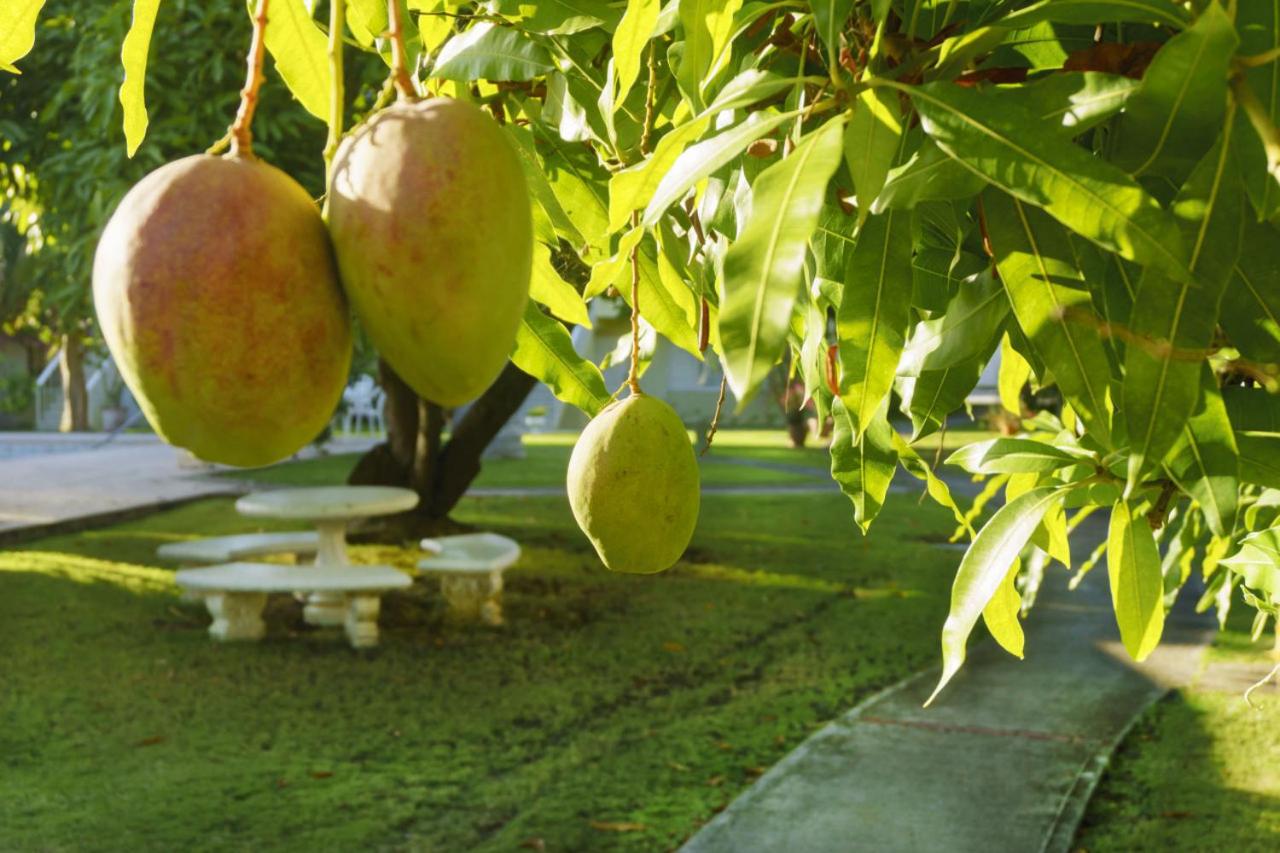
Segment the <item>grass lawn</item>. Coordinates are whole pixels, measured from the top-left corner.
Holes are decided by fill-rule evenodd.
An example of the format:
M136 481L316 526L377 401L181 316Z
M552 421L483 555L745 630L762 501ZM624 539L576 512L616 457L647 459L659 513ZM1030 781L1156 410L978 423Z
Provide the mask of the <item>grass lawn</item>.
M337 635L303 626L298 604L281 595L268 606L269 636L260 644L220 645L208 641L203 608L178 602L170 567L156 564L154 548L173 539L270 527L237 516L227 499L204 501L111 527L35 541L0 557L0 848L57 850L316 849L512 850L541 838L547 850L667 849L679 843L817 727L868 695L937 660L937 634L958 556L918 540L951 530L948 513L893 494L871 540L855 532L848 502L838 495L736 496L706 495L698 531L686 560L661 577L631 577L604 572L574 525L564 498L467 498L456 511L460 520L517 537L525 552L507 576L505 629L449 622L434 584L387 596L382 614L383 643L371 653L353 653ZM397 547L354 548L356 559L412 566L417 554ZM310 477L341 460L314 462Z
M793 448L783 430L738 430L719 431L710 452L700 458L703 485L806 484L817 478L829 479L830 457L826 447L813 444L800 449ZM562 484L577 433L566 432L525 434L526 459L486 461L474 485L481 488L513 488ZM223 476L279 485L302 486L344 483L359 454L337 454L319 459L283 463L267 468L224 472ZM942 456L965 444L987 439L998 435L974 425L951 426L944 437L935 433L915 445L931 464L937 454L939 442L944 442Z
M1247 706L1239 684L1213 687L1194 687L1173 693L1147 711L1118 750L1091 801L1074 846L1092 853L1107 851L1219 850L1240 853L1280 850L1280 690L1270 686L1254 692L1261 711ZM1255 644L1248 637L1249 616L1242 602L1236 604L1228 628L1208 653L1208 660L1228 666L1251 664L1265 672L1273 663L1268 655L1270 635Z

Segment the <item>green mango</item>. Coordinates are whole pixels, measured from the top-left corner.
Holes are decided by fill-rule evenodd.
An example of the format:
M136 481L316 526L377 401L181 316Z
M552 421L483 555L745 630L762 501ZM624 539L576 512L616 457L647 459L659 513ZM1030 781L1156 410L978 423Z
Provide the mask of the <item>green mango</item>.
M202 154L181 159L151 172L128 192L108 222L95 251L93 293L100 328L120 372L152 427L167 441L211 462L256 467L286 458L314 439L331 419L345 386L351 351L349 311L340 288L329 239L317 207L304 189L279 169L249 157L216 157Z
M417 102L397 104L377 114L343 141L334 159L328 223L346 292L377 351L419 396L448 408L478 397L501 372L512 350L528 295L532 257L531 201L517 153L492 117L472 104L443 97Z
M605 406L585 428L574 447L568 467L567 488L573 515L608 569L629 573L656 573L671 567L685 551L696 525L700 500L698 463L686 430L676 411L662 400L641 393Z

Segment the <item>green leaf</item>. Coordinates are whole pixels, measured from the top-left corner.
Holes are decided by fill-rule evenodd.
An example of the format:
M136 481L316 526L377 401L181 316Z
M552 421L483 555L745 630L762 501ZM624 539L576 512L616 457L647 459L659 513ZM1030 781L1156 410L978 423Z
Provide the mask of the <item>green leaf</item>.
M705 82L714 70L717 60L732 29L734 15L742 5L742 0L684 0L678 6L678 14L685 37L683 53L675 75L680 86L696 110L702 108L702 90Z
M964 362L939 370L924 371L917 377L904 376L898 378L898 389L902 399L902 409L909 417L913 425L912 441L916 441L925 436L940 429L949 414L963 405L966 398L976 385L989 358L985 356L969 362Z
M987 191L981 200L994 257L1015 318L1038 358L1047 365L1062 392L1095 437L1105 445L1111 440L1107 401L1111 367L1097 329L1097 320L1066 230L1043 213L1002 192Z
M1242 576L1244 584L1250 588L1264 592L1274 601L1280 602L1277 597L1280 593L1280 530L1274 527L1248 534L1241 542L1239 549L1233 554L1221 560L1220 565L1226 566Z
M1082 457L1042 441L1030 438L1010 438L991 439L966 445L950 455L945 462L976 474L1015 473L1046 473L1081 463Z
M1037 116L1041 123L1054 122L1065 136L1077 136L1086 130L1101 123L1125 107L1127 100L1141 86L1141 81L1129 77L1092 71L1080 72L1067 71L1050 75L1026 84L1001 88L997 93L1004 101L1018 103Z
M638 246L637 265L639 274L638 287L640 313L657 331L673 343L700 359L697 335L700 307L692 291L663 255L655 251L653 240L646 239L643 228L635 228L620 237L617 251L613 257L595 265L584 293L593 296L614 285L626 303L631 304L632 248Z
M664 171L653 171L651 176L659 180L646 206L640 223L650 227L657 222L669 207L681 198L697 183L737 157L753 142L769 133L780 125L797 117L802 112L798 110L779 114L753 113L744 121L724 132L688 148Z
M331 73L328 61L326 36L312 19L303 0L277 0L270 4L268 18L264 33L264 43L287 87L307 111L321 120L328 120ZM253 1L247 0L252 14Z
M946 83L934 83L919 87L899 87L911 95L926 132L946 153L1021 201L1040 207L1071 230L1128 259L1158 267L1176 277L1187 278L1188 270L1178 228L1167 212L1129 176L1056 133L1039 126L1033 113L975 90Z
M1174 211L1181 221L1187 244L1192 247L1190 262L1195 277L1172 282L1153 267L1145 270L1139 282L1130 328L1134 339L1125 349L1125 370L1122 399L1130 441L1128 465L1128 492L1135 488L1145 471L1161 464L1179 438L1200 394L1201 353L1209 347L1216 327L1221 297L1239 258L1244 218L1243 192L1231 155L1231 122L1227 122L1222 141L1201 161L1174 201Z
M521 28L531 32L555 35L569 35L599 27L611 31L615 29L621 17L621 10L594 0L538 0L534 3L521 3L519 8L526 17L520 23Z
M430 74L434 78L469 82L477 80L500 81L528 81L554 71L554 64L548 51L518 30L489 23L482 23L473 26L452 38L442 46Z
M903 127L898 96L888 89L867 89L856 96L853 113L848 123L843 140L845 160L854 183L859 211L859 220L865 219L884 186L890 169L897 160L902 139Z
M626 10L615 31L612 42L612 53L616 73L617 91L613 99L614 111L623 103L639 75L644 50L653 33L660 10L660 0L628 0Z
M1192 26L1163 45L1144 74L1141 88L1129 98L1124 112L1116 126L1113 153L1116 164L1133 174L1142 174L1156 167L1180 179L1192 169L1220 134L1227 104L1227 76L1238 41L1232 22L1217 2L1210 2Z
M1145 517L1123 500L1113 506L1107 541L1107 561L1112 601L1122 641L1130 656L1137 661L1143 661L1158 645L1164 624L1163 583L1160 558L1152 530Z
M552 314L567 322L590 328L591 324L587 308L578 292L558 274L551 262L551 253L547 246L541 243L534 243L533 262L530 290L530 297L548 308Z
M718 324L726 374L740 409L748 403L782 351L805 260L808 241L816 228L828 181L839 164L842 121L835 118L806 136L789 156L760 173L752 188L752 212L743 230L724 256L724 294Z
M815 28L826 49L827 64L834 74L837 67L841 46L841 33L855 5L854 0L811 0L810 5L814 18Z
M346 10L345 19L348 27L359 43L365 48L369 48L388 30L387 3L382 0L346 0Z
M145 136L148 125L148 117L145 101L145 82L147 61L150 43L160 0L135 0L131 25L122 44L121 57L125 75L119 91L119 98L123 109L127 156L133 157ZM32 26L41 3L30 4ZM5 64L5 57L0 55L0 67ZM0 21L0 32L4 32L4 24Z
M1016 586L1016 581L1020 568L1021 561L1016 559L982 612L984 622L993 639L1004 649L1019 659L1023 658L1025 637L1018 618L1022 608L1022 600Z
M598 368L577 353L568 332L560 322L544 314L534 302L529 302L517 334L511 360L518 367L545 384L560 401L576 406L591 417L610 401L603 377Z
M891 210L864 221L848 261L841 301L837 311L840 371L840 391L855 435L861 434L891 390L910 318L912 287L910 216L903 212Z
M687 170L692 158L679 165L686 147L704 133L717 113L745 106L793 84L790 80L751 69L727 84L711 107L668 132L660 138L651 155L641 162L614 174L609 183L609 229L614 232L624 227L632 211L647 207L643 225L654 225L667 207L685 193L698 180L741 152L748 145L782 122L752 124L751 120L734 128L742 129L749 124L759 132L726 146L727 139L707 149L717 151L717 156L708 163L698 160L700 168L710 166L704 174L690 174ZM670 195L668 202L654 197L659 191ZM736 151L731 148L733 144L740 144Z
M1184 427L1182 435L1171 453L1168 468L1172 480L1199 504L1213 533L1220 537L1229 536L1234 528L1238 501L1238 456L1233 430L1213 370L1205 363L1201 363L1200 402Z
M1020 416L1023 410L1021 396L1022 390L1031 377L1031 367L1023 355L1014 348L1010 336L1007 332L1002 339L1000 347L1000 364L998 376L998 392L1002 407L1007 411Z
M1048 510L1060 500L1065 490L1061 487L1045 486L1028 491L1001 507L982 528L963 557L952 588L950 611L942 631L943 669L938 683L924 706L930 705L965 662L967 640L979 617L1006 578L1013 564Z
M1260 221L1273 219L1280 210L1280 187L1269 171L1265 150L1257 134L1250 129L1239 134L1238 147L1240 166L1250 198ZM1239 55L1256 55L1280 49L1280 6L1274 2L1246 2L1237 4L1236 25L1240 38ZM1272 62L1246 71L1245 78L1250 89L1262 105L1272 126L1280 122L1280 65ZM1243 123L1246 119L1242 114L1238 119Z
M1184 9L1169 0L1040 0L1000 19L1000 25L1011 29L1024 28L1038 23L1047 22L1070 24L1097 25L1103 22L1159 23L1179 28L1186 24L1188 17Z
M22 73L13 65L16 61L26 55L34 45L36 20L45 0L7 0L0 12L0 69L16 74ZM149 5L154 6L158 5L159 0L137 0L144 6ZM154 20L154 8L151 13L151 20ZM138 13L135 8L135 20ZM148 27L148 43L150 26Z
M897 431L893 430L891 437L893 449L897 452L899 460L905 470L917 479L925 482L928 495L936 503L950 509L959 527L958 534L967 534L971 539L975 534L969 520L955 501L946 482L935 475L931 468Z
M954 364L972 360L981 353L992 351L991 341L998 337L1009 311L1009 304L1001 284L990 270L984 270L960 284L941 316L917 323L905 346L897 369L898 375L917 375L923 371L943 369Z
M853 504L855 521L865 535L882 507L897 466L898 457L893 442L894 431L887 418L887 405L883 406L866 426L859 438L855 439L846 408L837 396L832 403L833 430L830 451L832 463L831 472L833 478Z
M1270 432L1242 431L1238 430L1235 434L1239 464L1239 476L1242 481L1274 489L1280 489L1280 434Z
M931 140L926 140L905 164L891 170L881 191L871 208L871 213L880 213L890 209L908 210L925 201L946 201L971 198L979 193L986 185L985 179L946 154Z
M1263 362L1280 362L1280 235L1272 225L1245 222L1243 244L1249 249L1240 253L1233 276L1222 299L1220 321L1232 343L1248 359Z

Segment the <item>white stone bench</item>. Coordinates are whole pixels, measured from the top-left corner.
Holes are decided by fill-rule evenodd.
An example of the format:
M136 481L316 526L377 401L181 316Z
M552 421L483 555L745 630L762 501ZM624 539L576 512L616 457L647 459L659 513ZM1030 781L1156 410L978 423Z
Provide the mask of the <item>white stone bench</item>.
M175 561L185 565L209 565L247 560L280 554L313 557L319 548L319 534L315 531L302 530L268 533L245 534L187 540L164 544L157 549L157 555L162 558Z
M377 620L380 607L380 595L387 590L409 587L413 580L404 573L386 565L330 566L297 566L261 563L233 562L222 565L180 570L174 579L181 588L202 595L213 620L208 633L217 640L259 640L266 632L262 612L269 593L324 592L341 598L346 636L354 648L369 648L378 642Z
M490 625L502 625L501 596L503 586L502 573L519 559L520 546L510 538L492 533L476 533L422 540L421 546L429 555L417 564L422 573L440 575L442 592L453 613L466 619L479 619Z

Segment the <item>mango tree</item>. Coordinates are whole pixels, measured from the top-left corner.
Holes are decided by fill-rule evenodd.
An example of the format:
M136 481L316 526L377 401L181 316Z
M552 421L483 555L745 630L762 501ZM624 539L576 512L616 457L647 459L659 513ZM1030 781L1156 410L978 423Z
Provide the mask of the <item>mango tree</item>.
M488 110L520 155L530 193L535 243L529 301L510 356L513 367L544 382L558 398L594 416L614 398L598 367L575 352L564 324L586 324L593 299L622 299L645 326L696 357L720 360L735 407L746 405L781 361L797 373L821 415L835 418L830 469L868 532L900 467L953 512L965 537L993 496L1004 502L975 532L959 567L943 636L943 686L962 665L967 639L980 618L1003 648L1021 656L1020 612L1048 562L1060 562L1082 575L1105 558L1123 645L1140 660L1158 644L1167 607L1195 573L1206 582L1202 602L1224 616L1237 591L1256 610L1259 633L1280 604L1280 247L1275 222L1280 207L1279 24L1274 4L1186 0L834 0L826 2L492 0L486 3L274 0L266 16L266 46L289 89L330 131L330 151L344 134L341 57L358 51L382 57L416 94L467 100ZM1019 390L1057 386L1062 412L1025 418L1017 435L963 448L946 462L986 481L976 509L962 510L916 445L944 427L999 351L1001 403L1020 418ZM155 0L138 0L124 55L126 129L146 115L138 80ZM39 2L7 3L0 34L0 65L20 63ZM1100 508L1111 514L1106 544L1086 557L1071 552L1071 531ZM414 414L427 455L407 456L426 478L440 414L424 403Z

